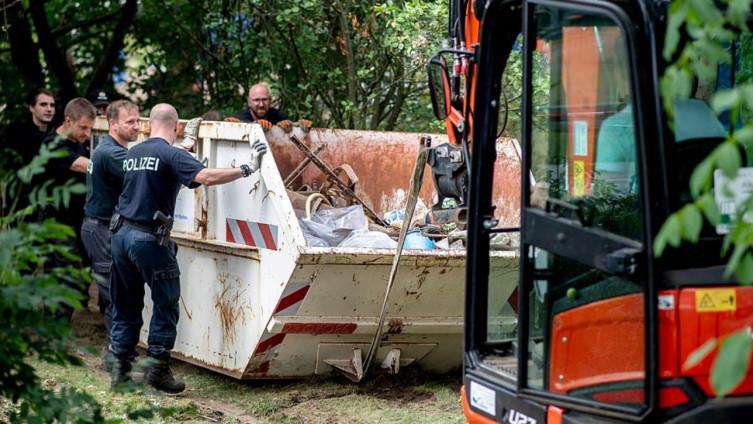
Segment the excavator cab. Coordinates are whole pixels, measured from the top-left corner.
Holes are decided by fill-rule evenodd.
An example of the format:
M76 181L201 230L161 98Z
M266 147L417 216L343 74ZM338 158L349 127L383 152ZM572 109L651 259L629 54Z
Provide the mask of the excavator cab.
M709 384L710 359L691 369L682 368L687 357L710 338L719 337L753 323L753 290L735 285L722 275L724 259L719 256L722 235L707 227L697 244L673 249L657 259L651 246L665 218L689 199L688 184L692 170L730 131L712 112L707 101L714 88L735 84L734 67L719 70L712 80L697 82L692 99L675 101L673 123L663 109L658 83L664 65L661 55L667 3L643 1L609 1L503 0L487 2L481 21L480 41L473 58L475 69L471 167L470 173L463 406L469 422L541 423L584 422L701 422L748 417L753 409L753 375L749 373L730 399L715 400ZM519 286L510 300L495 296L497 285L489 271L490 240L501 232L490 197L495 185L493 170L503 108L502 82L509 63L521 63L521 197ZM725 289L735 307L705 308L694 299L719 295ZM512 308L517 314L517 324L512 332L498 320ZM448 80L437 65L434 82ZM444 93L433 84L433 95Z

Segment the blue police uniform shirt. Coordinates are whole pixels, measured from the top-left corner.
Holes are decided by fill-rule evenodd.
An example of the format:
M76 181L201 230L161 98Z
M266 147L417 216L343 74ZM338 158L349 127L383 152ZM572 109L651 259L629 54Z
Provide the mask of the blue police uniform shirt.
M193 189L201 184L194 183L194 178L204 167L201 163L184 150L170 145L164 138L150 138L130 149L122 166L125 172L122 192L119 198L118 209L121 216L130 220L149 225L155 224L153 217L156 211L160 211L167 216L173 216L177 197L181 184Z
M70 178L75 183L85 184L86 180L85 174L73 171L69 168L80 157L89 157L86 145L63 138L54 130L49 132L43 141L52 150L57 150L63 152L62 156L51 158L48 162L43 174L35 176L32 186L38 186L49 179L53 181L50 187L55 187L65 184ZM83 219L83 212L85 201L85 195L72 193L68 206L56 211L53 207L48 205L43 213L45 217L54 217L60 222L70 226L78 233Z
M109 220L113 213L123 186L124 169L123 163L127 156L128 150L108 134L101 137L100 142L92 154L87 171L86 180L87 187L86 200L84 208L85 216L101 220Z

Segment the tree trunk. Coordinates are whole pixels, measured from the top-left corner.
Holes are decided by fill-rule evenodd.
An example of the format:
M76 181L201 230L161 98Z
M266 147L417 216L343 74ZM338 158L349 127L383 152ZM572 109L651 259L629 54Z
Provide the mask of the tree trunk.
M7 14L8 34L9 38L12 61L26 83L32 86L42 86L44 82L42 69L38 59L39 53L39 47L34 43L30 26L23 5L21 1L11 1L11 4L6 6L7 1L3 0L2 4Z
M36 31L39 42L49 69L57 78L61 100L64 103L78 95L73 73L69 66L63 53L56 44L51 32L44 5L44 0L29 0L29 8Z
M364 124L361 117L359 100L357 89L358 80L353 47L352 33L348 19L348 13L349 9L344 6L341 1L337 0L334 3L343 39L343 44L346 63L346 69L345 76L347 83L348 100L352 103L350 111L350 118L348 121L348 128L357 129L363 128Z

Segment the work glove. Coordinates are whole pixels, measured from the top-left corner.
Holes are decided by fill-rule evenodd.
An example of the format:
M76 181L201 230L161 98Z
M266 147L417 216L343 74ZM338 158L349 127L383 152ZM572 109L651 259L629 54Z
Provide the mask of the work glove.
M184 128L183 133L183 139L178 145L188 151L192 151L195 145L198 138L198 134L200 125L203 119L201 117L197 117L192 119L187 122Z
M279 122L276 125L280 128L287 133L291 131L293 126L293 122L289 120L286 119Z
M223 121L228 122L241 122L240 119L239 119L235 117L227 117L223 119L225 120Z
M264 119L260 119L255 122L257 123L266 131L270 130L272 127L272 123L269 121Z
M310 131L312 127L312 121L311 121L307 119L300 119L299 118L298 123L301 129L306 132Z
M251 147L251 159L249 164L244 164L240 166L242 173L242 177L247 177L258 170L260 167L262 158L267 151L268 148L266 144L259 140L256 140Z

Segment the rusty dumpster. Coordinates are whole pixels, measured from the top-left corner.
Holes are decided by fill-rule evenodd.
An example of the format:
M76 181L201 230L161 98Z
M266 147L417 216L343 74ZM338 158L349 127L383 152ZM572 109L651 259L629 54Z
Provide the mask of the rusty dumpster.
M229 184L179 191L172 237L177 242L181 277L180 317L174 357L239 379L298 378L352 368L368 350L377 325L395 249L308 247L284 181L304 157L288 138L295 135L312 149L326 143L319 156L334 167L347 163L358 177L357 194L379 216L402 205L421 134L314 129L307 133L296 127L290 134L275 127L265 133L256 123L202 122L195 156L211 167L234 167L249 160L249 143L259 139L270 145L272 154L265 155L260 172ZM417 366L430 372L444 373L462 365L465 258L465 249L417 250L405 250L388 303L384 329L375 363L397 373L402 366ZM514 144L499 144L498 173L510 181L494 195L500 225L517 225L520 170ZM518 251L494 251L491 261L490 304L504 304L517 285ZM296 179L295 184L313 187L323 183L320 170L310 164ZM516 318L511 304L494 312L500 328L515 328ZM432 185L428 174L420 196L426 205L432 205ZM152 311L147 288L144 322L148 322ZM97 120L95 131L106 132L106 121ZM445 142L444 135L432 135L434 144ZM148 337L147 325L141 329L142 344ZM149 126L143 120L141 140Z

